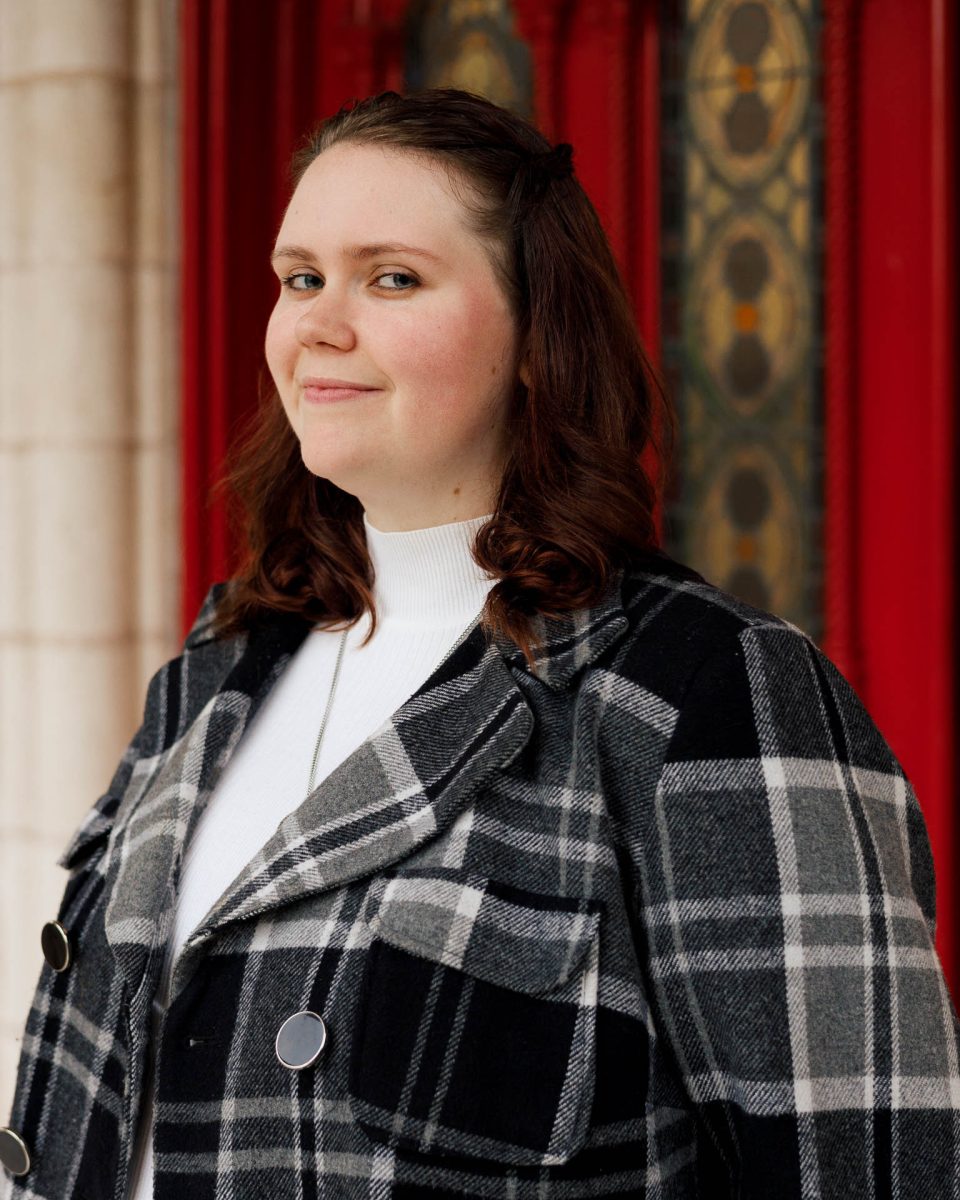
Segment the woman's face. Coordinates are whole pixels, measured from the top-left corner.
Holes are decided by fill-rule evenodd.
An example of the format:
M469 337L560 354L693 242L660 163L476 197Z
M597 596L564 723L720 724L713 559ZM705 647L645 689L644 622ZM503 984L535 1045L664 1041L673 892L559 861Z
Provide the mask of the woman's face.
M504 460L506 414L517 376L517 329L506 298L484 246L467 228L463 207L452 193L442 169L414 154L390 147L340 143L323 152L306 170L289 204L277 238L273 264L282 285L266 333L266 360L309 470L359 498L373 526L386 530L413 529L492 512ZM346 391L323 387L330 380L360 385L369 391Z

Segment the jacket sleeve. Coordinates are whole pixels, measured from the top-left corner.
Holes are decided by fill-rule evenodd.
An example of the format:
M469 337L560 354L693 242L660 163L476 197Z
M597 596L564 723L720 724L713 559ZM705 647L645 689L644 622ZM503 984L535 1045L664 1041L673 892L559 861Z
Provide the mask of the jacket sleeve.
M676 715L645 833L639 904L653 1023L698 1120L700 1195L752 1197L955 1197L960 1179L960 1084L957 1019L934 946L934 880L930 847L920 808L904 772L855 694L834 666L801 631L788 624L751 625L712 651L694 674Z

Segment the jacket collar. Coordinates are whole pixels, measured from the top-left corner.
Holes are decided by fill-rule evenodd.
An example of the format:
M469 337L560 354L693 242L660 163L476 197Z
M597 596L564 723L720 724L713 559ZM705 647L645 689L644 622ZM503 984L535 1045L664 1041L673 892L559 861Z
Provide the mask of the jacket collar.
M587 666L626 631L628 623L624 608L623 587L625 571L620 567L612 573L610 584L596 605L553 618L537 615L531 623L539 644L534 656L534 676L555 690L562 690L580 670ZM265 655L267 666L272 656L293 653L309 632L310 626L298 617L278 616L263 626L251 640L250 653L256 656ZM213 624L217 606L227 584L217 583L211 590L200 614L185 642L185 649L192 649L214 640ZM494 635L491 640L509 667L530 673L530 668L521 650L511 640ZM465 632L461 641L474 634L479 627L479 617ZM664 557L659 551L651 551L655 556Z
M505 767L524 749L535 727L534 715L517 680L531 675L524 656L513 642L488 635L477 619L423 685L281 822L275 834L229 886L185 944L177 963L170 996L182 988L203 945L224 925L255 916L383 870L446 830L469 806L491 774ZM247 636L225 680L184 735L164 752L152 769L150 786L118 823L108 865L106 935L133 994L140 988L155 948L168 936L179 865L184 846L239 738L311 626L300 618L282 616L263 624ZM628 625L622 598L623 571L619 571L599 604L558 619L537 619L536 632L543 642L535 657L535 678L555 691L564 688L624 633ZM213 639L208 622L200 620L185 643L188 652Z
M624 607L623 592L624 570L617 569L606 591L595 606L580 609L556 618L535 617L532 624L540 644L534 655L534 676L555 691L563 690L579 672L590 664L623 635L629 624ZM510 668L530 673L530 669L523 654L512 641L494 637L494 642L500 654Z

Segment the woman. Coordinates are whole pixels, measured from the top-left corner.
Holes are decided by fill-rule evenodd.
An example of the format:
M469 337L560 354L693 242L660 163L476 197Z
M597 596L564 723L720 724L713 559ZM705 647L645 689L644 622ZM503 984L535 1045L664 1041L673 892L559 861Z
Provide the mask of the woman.
M265 350L275 389L232 477L247 507L248 562L232 581L212 588L180 655L151 680L143 722L109 787L60 859L70 877L57 920L43 928L46 961L28 1022L11 1127L0 1135L11 1197L304 1199L335 1196L646 1197L956 1196L960 1147L957 1023L933 946L934 896L930 850L918 804L900 766L841 675L798 628L726 595L656 549L652 515L659 482L644 469L665 418L608 245L563 146L553 148L527 123L479 98L451 90L370 98L328 120L300 158L273 257L280 287Z

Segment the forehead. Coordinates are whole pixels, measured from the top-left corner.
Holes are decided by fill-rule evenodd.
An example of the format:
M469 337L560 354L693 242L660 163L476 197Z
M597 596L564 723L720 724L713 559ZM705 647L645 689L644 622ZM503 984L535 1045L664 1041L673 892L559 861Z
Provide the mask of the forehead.
M295 189L278 234L277 242L310 240L319 249L350 243L397 242L420 245L441 255L445 249L473 249L480 255L481 244L468 227L466 211L452 189L446 172L439 164L414 152L387 146L340 143L321 153L309 166Z

